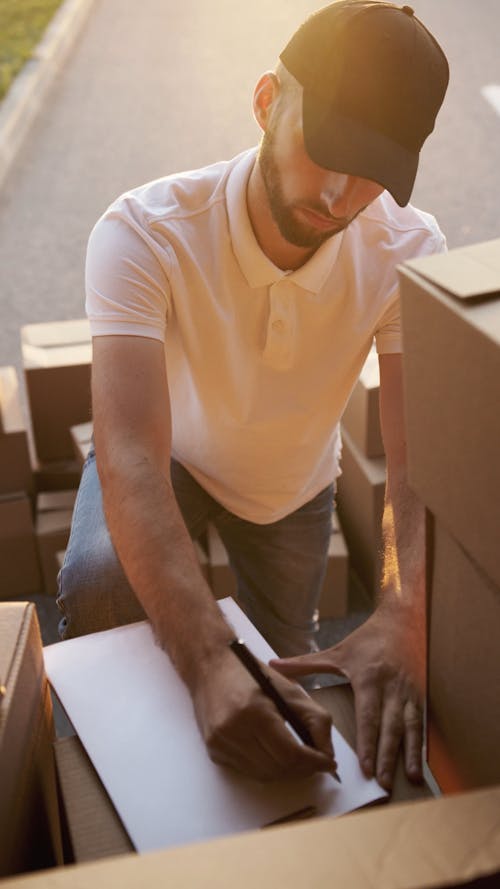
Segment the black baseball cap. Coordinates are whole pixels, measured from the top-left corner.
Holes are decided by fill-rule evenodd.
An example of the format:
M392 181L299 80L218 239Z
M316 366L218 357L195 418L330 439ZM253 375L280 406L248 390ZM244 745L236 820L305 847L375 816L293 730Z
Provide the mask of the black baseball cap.
M305 148L311 159L321 167L376 181L389 191L400 206L408 204L416 175L421 146L432 131L448 85L449 69L445 54L434 37L415 15L412 8L378 0L337 0L309 17L294 34L280 56L281 62L303 87L303 131Z

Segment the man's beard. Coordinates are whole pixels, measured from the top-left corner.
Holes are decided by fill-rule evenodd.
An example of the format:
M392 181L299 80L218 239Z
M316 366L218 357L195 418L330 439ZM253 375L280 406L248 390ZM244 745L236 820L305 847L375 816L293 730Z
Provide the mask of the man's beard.
M321 231L296 218L293 213L294 205L287 203L284 197L279 167L275 157L275 127L271 125L265 133L262 139L259 151L259 164L272 216L283 238L292 245L303 248L317 249L335 234L344 229L348 223L336 225L332 218L332 229ZM310 205L312 209L325 215L324 207Z

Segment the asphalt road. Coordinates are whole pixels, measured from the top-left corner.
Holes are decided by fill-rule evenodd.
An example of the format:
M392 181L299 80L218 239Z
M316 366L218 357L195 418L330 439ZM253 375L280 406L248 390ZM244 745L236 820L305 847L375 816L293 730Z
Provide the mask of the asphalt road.
M186 0L97 0L73 52L0 191L0 363L20 365L19 328L24 323L82 317L84 256L87 238L94 221L117 194L135 185L176 170L191 168L235 154L257 141L258 131L251 114L250 95L260 72L273 66L280 50L299 22L319 4L300 0ZM500 191L500 116L481 94L482 86L500 83L500 54L498 50L500 7L498 0L413 0L414 9L436 35L449 57L452 75L448 96L436 130L425 147L413 202L436 215L451 247L500 236L500 214L497 196Z

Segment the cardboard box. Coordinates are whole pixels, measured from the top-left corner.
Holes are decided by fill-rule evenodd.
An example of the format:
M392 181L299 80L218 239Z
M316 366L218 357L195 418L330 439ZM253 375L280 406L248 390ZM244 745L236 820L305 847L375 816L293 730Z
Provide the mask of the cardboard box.
M235 575L230 566L228 556L225 547L215 526L209 524L207 532L208 557L210 576L210 584L216 600L228 596L236 597L236 590L237 588Z
M70 840L69 854L65 857L66 861L84 862L120 854L133 850L131 841L79 739L74 735L56 741L54 746L62 806L62 818ZM321 705L332 714L335 723L352 747L355 743L355 725L353 695L351 689L345 685L329 688L323 688L313 693ZM404 773L401 759L397 770L392 798L396 801L428 798L431 794L426 786L416 786L409 783Z
M0 684L6 688L0 700L0 876L62 863L62 853L56 783L52 744L53 736L52 706L48 684L44 671L40 633L35 607L31 602L0 603Z
M366 457L372 458L384 456L385 452L382 439L379 409L379 400L380 380L378 356L376 350L372 349L368 356L342 416L342 426L354 443Z
M124 853L133 850L131 841L79 739L74 735L56 741L54 746L62 806L62 817L70 842L69 856L64 860L82 862ZM343 686L318 689L313 695L325 709L331 713L335 723L350 745L355 745L355 725L353 696L350 687ZM408 783L404 771L401 758L396 773L392 798L396 801L427 798L431 794L425 785L417 786Z
M36 492L67 490L77 488L79 484L81 476L81 468L76 459L69 459L71 460L51 461L43 463L36 463L33 470L33 474Z
M14 366L0 367L0 494L22 491L32 494L34 486L30 457L27 432L22 410L18 378Z
M108 795L79 739L74 735L56 741L54 747L64 821L67 827L71 848L72 861L80 862L89 861L134 851L134 848Z
M69 427L88 421L91 415L90 378L92 351L89 327L86 321L67 321L38 325L29 325L21 329L21 343L24 369L36 450L39 460L44 461L72 458L73 448Z
M342 818L327 818L248 833L211 842L140 855L123 855L110 860L50 871L50 889L93 889L97 887L118 886L122 889L138 889L170 886L182 889L253 889L257 886L267 889L301 889L305 887L355 889L432 889L473 885L485 889L497 888L500 872L499 787L435 800L427 800L359 812ZM47 886L46 877L38 875L4 883L5 889L36 889Z
M88 422L71 427L70 431L75 459L82 470L92 444L93 430L93 422Z
M54 596L57 592L57 577L59 568L57 560L57 552L64 549L68 542L77 490L71 491L45 492L37 496L36 537L44 589L47 594Z
M17 596L29 595L40 592L42 586L30 500L23 491L16 494L0 496L0 599L11 599Z
M399 268L401 287L409 481L419 497L500 587L500 562L498 545L500 520L500 244L498 240L412 261Z
M345 430L342 434L343 444L341 467L343 471L338 480L337 497L337 509L349 552L350 564L361 580L368 594L374 597L379 587L381 570L382 524L385 491L386 469L386 457L372 458L365 457L353 442Z
M349 559L347 546L334 512L334 520L332 524L332 533L329 546L326 572L320 596L318 608L320 619L344 617L348 609Z
M443 791L448 792L500 783L500 617L500 590L468 555L438 520L434 525L430 589L429 655L428 676L428 714L429 720L428 761L432 774Z

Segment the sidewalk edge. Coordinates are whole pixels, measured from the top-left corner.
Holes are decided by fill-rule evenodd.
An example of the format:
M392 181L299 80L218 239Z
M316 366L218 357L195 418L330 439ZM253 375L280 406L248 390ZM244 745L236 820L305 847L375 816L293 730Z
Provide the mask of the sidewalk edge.
M89 13L94 0L65 0L59 8L32 55L18 74L0 105L0 188L55 78L61 68Z

